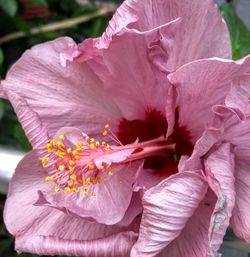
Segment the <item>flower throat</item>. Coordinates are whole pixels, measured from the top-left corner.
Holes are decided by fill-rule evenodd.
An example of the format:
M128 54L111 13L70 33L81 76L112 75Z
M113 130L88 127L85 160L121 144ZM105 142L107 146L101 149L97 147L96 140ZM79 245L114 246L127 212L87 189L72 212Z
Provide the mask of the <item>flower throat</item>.
M55 182L54 191L57 192L63 191L69 193L75 193L83 191L86 196L90 195L95 196L95 185L108 181L113 175L115 166L138 160L144 160L143 168L152 170L157 176L169 176L177 172L178 159L184 154L190 155L193 148L188 131L183 127L178 127L178 111L176 111L176 120L173 134L168 138L165 137L167 130L167 122L163 115L159 112L153 110L146 113L146 120L134 120L130 121L122 119L118 127L118 133L114 134L107 123L105 126L101 136L108 139L100 142L84 133L81 132L80 139L73 147L69 142L67 133L61 134L55 139L46 144L46 149L47 153L41 161L48 174L45 178L45 182ZM115 145L106 143L115 141ZM135 176L130 178L134 180Z

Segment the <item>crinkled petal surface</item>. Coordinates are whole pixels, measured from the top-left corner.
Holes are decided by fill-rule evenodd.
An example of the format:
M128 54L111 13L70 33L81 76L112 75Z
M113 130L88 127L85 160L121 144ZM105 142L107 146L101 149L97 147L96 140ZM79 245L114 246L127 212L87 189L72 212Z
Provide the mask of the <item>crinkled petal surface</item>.
M154 187L146 191L143 198L143 207L144 209L139 234L138 240L132 249L131 254L132 257L141 256L155 256L180 235L188 220L194 213L196 209L205 195L207 190L207 185L204 177L197 172L181 172L166 179Z
M235 233L237 234L237 236L249 243L250 241L250 219L249 215L250 203L250 178L249 174L250 160L250 149L249 145L250 139L250 105L249 102L246 111L246 120L239 122L234 116L227 120L225 124L226 129L225 134L223 139L230 142L234 145L235 163L235 187L236 193L235 206L233 210L233 215L231 219L231 224Z
M216 197L212 191L208 189L208 191L204 198L200 203L198 207L195 211L192 217L187 222L185 227L182 231L180 235L163 250L157 257L202 257L207 257L209 246L209 241L208 237L211 217L213 212L216 200Z
M9 192L4 211L4 219L8 230L15 236L16 242L16 250L20 252L30 252L42 255L53 255L58 254L80 256L128 256L129 251L136 239L136 232L138 228L137 220L130 227L122 228L118 226L108 226L94 222L90 222L86 220L47 206L34 206L37 199L37 189L46 191L50 189L50 185L43 182L44 180L43 174L40 170L40 164L37 160L37 153L34 151L24 157L18 166L14 175L10 183Z
M191 133L195 142L201 135L206 127L213 126L214 114L216 111L215 105L223 105L239 114L240 119L243 116L242 109L246 104L246 100L249 95L247 88L245 74L250 72L250 56L237 62L216 58L200 60L189 63L183 66L175 72L169 75L168 77L170 81L177 89L179 99L177 105L179 109L179 119L180 125L185 125ZM241 97L237 98L234 92L238 90L241 92Z
M235 189L234 182L235 184L234 171L235 168L234 155L232 152L231 145L228 143L224 143L217 149L212 153L211 153L205 161L206 170L208 178L208 182L217 197L218 201L216 203L211 220L211 225L209 229L209 252L210 256L216 256L222 242L231 217L235 202Z
M102 84L90 68L86 64L70 63L67 67L63 67L60 62L60 53L66 48L74 42L69 38L59 38L59 39L38 45L27 51L24 54L10 70L7 75L6 80L1 82L6 93L10 92L16 94L20 100L17 102L11 101L16 110L20 101L25 102L30 113L33 112L40 117L40 122L48 131L49 136L53 137L56 131L60 128L66 126L74 126L80 128L84 128L84 131L94 136L102 130L104 124L109 123L113 125L114 121L119 120L121 114L118 108L103 90ZM17 110L18 118L20 118L23 126L28 137L34 137L29 132L30 128L29 124L29 120L21 118L25 115L21 110Z
M50 191L42 192L41 190L37 205L44 205L56 208L66 213L70 213L75 216L98 222L109 225L120 222L123 218L129 206L132 197L133 191L132 185L133 181L133 175L135 174L139 164L134 165L120 165L113 168L113 176L108 177L106 181L99 184L89 186L89 194L87 198L82 190L78 193L68 194L62 191L57 193L53 192L53 185L51 185Z
M236 197L235 206L233 211L233 215L231 220L231 224L236 235L250 244L250 219L249 215L250 201L250 178L249 174L250 160L250 147L246 148L239 147L239 149L235 149L236 155L236 160L235 179Z
M99 58L94 58L88 62L98 76L103 82L105 87L105 91L120 108L123 116L127 119L137 119L145 116L145 111L149 109L155 109L165 114L166 97L165 96L169 86L169 82L161 71L161 66L166 62L166 58L173 47L173 41L180 22L178 19L172 22L150 31L142 32L135 30L124 29L117 34L113 36L108 48L99 51L101 55ZM85 49L84 43L82 46Z
M15 111L17 116L18 116L19 120L22 125L25 132L30 141L33 146L34 147L38 148L45 145L49 140L49 137L46 129L43 125L40 118L37 114L37 113L32 110L25 99L10 91L9 93L8 91L8 99L13 103L15 103L14 106Z
M171 53L168 57L168 62L165 69L172 71L184 64L197 59L212 57L231 58L231 49L229 33L215 2L211 0L206 0L202 1L196 0L192 1L186 0L182 1L176 0L171 0L167 1L161 0L148 0L144 1L138 0L127 0L118 9L110 23L106 31L102 37L95 41L93 45L98 49L107 48L113 36L121 31L125 27L132 29L136 29L140 31L146 31L150 30L179 18L182 20L175 39L174 47Z

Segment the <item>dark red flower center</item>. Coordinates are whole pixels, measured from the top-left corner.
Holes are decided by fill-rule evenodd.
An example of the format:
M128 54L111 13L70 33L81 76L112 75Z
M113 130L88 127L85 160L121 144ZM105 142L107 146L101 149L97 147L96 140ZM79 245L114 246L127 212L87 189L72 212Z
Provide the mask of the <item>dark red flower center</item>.
M145 158L144 168L154 170L154 172L160 176L169 176L177 172L178 163L181 156L184 155L191 155L193 149L193 145L191 141L191 137L189 131L183 126L179 126L179 114L178 109L176 109L175 116L175 122L174 131L170 137L166 139L170 144L174 143L176 146L174 150L166 149L163 154L153 156ZM142 142L157 138L166 134L168 126L167 121L164 115L160 112L156 110L150 110L146 112L144 120L128 120L124 118L120 121L117 135L119 139L124 145L132 143L138 138L140 142Z

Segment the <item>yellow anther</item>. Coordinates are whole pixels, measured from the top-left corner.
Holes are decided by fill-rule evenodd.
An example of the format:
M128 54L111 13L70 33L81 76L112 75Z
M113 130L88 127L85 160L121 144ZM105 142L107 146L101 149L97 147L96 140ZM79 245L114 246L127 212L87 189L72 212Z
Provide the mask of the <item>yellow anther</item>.
M72 151L72 149L70 148L69 149L68 147L67 152L69 155Z
M70 161L68 162L70 166L72 166L76 163L72 160L68 160Z
M101 181L101 177L99 175L97 178L97 182L100 183Z
M84 194L86 196L88 196L88 191L85 191Z
M89 185L91 184L91 180L90 177L87 177L85 181L86 184Z
M105 177L103 177L103 181L106 182L107 180L107 178Z
M107 136L108 133L107 130L104 130L102 133L103 136Z
M73 150L72 153L73 156L76 156L78 152L77 150Z
M106 143L105 141L101 141L103 142L101 143L103 146L107 144Z
M113 175L113 173L110 169L110 171L108 171L108 175L111 176Z
M74 184L74 182L75 181L72 180L68 181L68 185L71 186L75 185Z
M94 143L95 141L95 139L94 138L90 138L89 142L90 140L90 143Z
M64 191L68 193L72 191L71 190L69 187L65 187L64 190Z
M76 188L72 188L72 192L74 192L75 193L80 191L80 190L77 186Z
M46 176L45 179L46 182L50 182L53 181L53 176Z
M56 182L58 184L62 183L61 182L61 179L57 179Z
M75 161L76 160L80 160L80 156L79 155L75 155L77 156L74 156Z
M106 144L106 149L109 150L110 149L110 145L108 144Z
M50 144L51 147L55 146L56 144L55 140L50 140L49 144Z
M98 141L97 140L95 144L97 148L98 147L100 146L100 142Z
M85 137L85 141L87 141L91 138L88 136L87 136Z
M54 189L55 192L59 192L60 190L61 189L57 186L55 186Z
M106 129L107 129L111 126L109 124L105 124L104 127Z
M95 166L92 164L87 164L87 169L90 170L94 170Z
M64 158L65 157L65 153L59 150L57 152L57 156L60 158Z
M82 186L82 190L85 192L89 191L87 190L89 189L85 186Z
M59 138L61 140L65 140L65 137L63 134L59 135L58 139Z
M96 196L96 194L93 190L92 195L92 196Z
M73 174L69 177L73 180L77 179L76 178L76 175L74 174Z
M57 148L61 148L63 146L62 142L57 142L56 144Z
M63 171L65 170L65 166L63 165L59 165L58 170Z
M83 142L80 141L77 146L76 149L77 151L81 151L82 150Z
M91 149L95 149L96 147L94 143L92 143L89 145Z
M48 153L52 153L54 151L50 143L46 144L45 148L46 148Z
M91 182L94 186L97 182L97 180L95 179L91 179Z
M41 161L43 168L45 168L48 162L49 158L45 157L44 158L43 157Z
M68 171L70 175L71 174L74 172L75 168L73 167L69 167Z

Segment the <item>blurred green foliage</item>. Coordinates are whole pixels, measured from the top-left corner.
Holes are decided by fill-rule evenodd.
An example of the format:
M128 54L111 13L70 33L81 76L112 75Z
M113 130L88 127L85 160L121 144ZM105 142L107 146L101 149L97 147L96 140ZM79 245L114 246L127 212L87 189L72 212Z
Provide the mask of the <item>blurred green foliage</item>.
M76 42L80 42L88 37L96 37L102 34L109 21L110 17L101 17L93 19L87 23L76 25L70 28L57 31L42 33L34 36L29 34L31 28L44 25L52 22L61 21L78 16L95 12L98 8L95 2L90 0L89 3L83 6L78 5L74 0L29 0L43 7L47 7L50 13L48 17L41 18L35 17L30 20L23 19L24 7L21 1L13 0L0 0L0 37L4 36L10 33L18 31L23 31L29 35L29 36L11 41L6 44L0 45L0 79L4 78L7 71L11 66L22 54L26 49L36 44L62 36L66 35L72 37ZM0 100L0 145L7 145L16 149L21 149L27 151L32 149L22 129L10 104L7 100ZM17 256L24 257L32 257L38 255L26 254L17 255L14 249L14 240L4 227L2 216L5 198L6 197L0 194L0 256L7 257L13 257Z
M39 16L29 20L22 19L25 12L25 7L21 1L13 0L0 0L0 37L16 31L22 31L28 34L28 36L26 37L10 41L8 43L0 45L0 79L4 78L8 69L22 54L27 49L36 44L62 36L66 35L72 37L76 42L80 42L89 37L96 37L102 34L108 23L110 17L101 17L95 18L86 23L73 26L69 28L51 32L41 33L37 35L30 35L30 31L32 28L53 22L60 21L70 18L77 17L81 15L88 14L95 12L98 8L95 1L91 0L83 6L79 5L75 0L31 0L29 1L43 7L47 7L49 11L48 17L39 18ZM28 150L32 149L24 134L22 129L8 101L0 100L0 145L8 145L18 149Z
M243 22L238 16L232 3L225 3L220 6L221 12L228 26L230 32L231 38L233 57L234 60L237 60L249 54L250 54L250 32L249 30Z
M26 49L36 44L62 36L66 35L72 37L77 43L88 37L97 37L103 32L108 23L109 17L101 17L93 19L86 23L73 26L69 28L51 32L43 33L34 36L30 34L30 30L34 27L41 26L45 24L57 21L61 21L67 19L94 12L98 8L94 0L89 0L89 3L83 6L78 5L76 1L72 0L29 0L32 2L44 8L48 8L50 15L42 18L36 17L27 21L22 17L25 11L25 7L20 0L0 0L0 37L16 31L23 31L30 36L10 41L6 44L0 45L0 79L5 77L7 71L10 67L21 55ZM16 117L10 104L5 100L0 100L0 144L4 145L8 145L18 149L29 150L31 147ZM232 43L233 57L236 60L250 53L250 32L248 29L236 14L233 4L227 2L220 6L221 11L229 28ZM9 257L17 256L14 250L14 245L11 236L8 234L3 225L2 214L0 217L0 256ZM0 194L0 214L3 210L4 196ZM31 257L37 255L25 254L21 254L20 257Z

